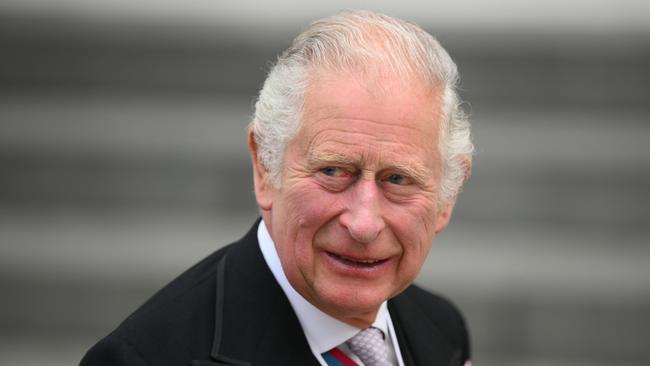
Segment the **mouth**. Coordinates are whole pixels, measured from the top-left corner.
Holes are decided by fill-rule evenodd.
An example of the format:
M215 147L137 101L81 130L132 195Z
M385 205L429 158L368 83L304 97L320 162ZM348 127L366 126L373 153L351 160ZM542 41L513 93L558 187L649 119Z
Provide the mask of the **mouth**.
M327 252L327 255L338 262L347 266L363 269L371 269L380 266L388 261L390 259L376 259L354 258L350 257L336 254L331 252Z

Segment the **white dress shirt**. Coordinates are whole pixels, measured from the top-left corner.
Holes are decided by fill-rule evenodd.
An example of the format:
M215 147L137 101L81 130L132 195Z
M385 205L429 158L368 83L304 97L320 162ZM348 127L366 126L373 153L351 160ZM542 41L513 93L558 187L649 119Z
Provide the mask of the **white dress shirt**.
M338 347L358 364L363 365L357 356L353 354L345 343L349 339L358 333L360 329L342 322L321 311L310 303L296 291L288 281L284 272L273 241L263 220L259 224L257 235L261 251L268 266L287 297L299 321L312 352L321 365L328 366L321 354ZM387 335L385 339L394 365L404 366L392 321L385 301L381 305L373 326L379 328Z

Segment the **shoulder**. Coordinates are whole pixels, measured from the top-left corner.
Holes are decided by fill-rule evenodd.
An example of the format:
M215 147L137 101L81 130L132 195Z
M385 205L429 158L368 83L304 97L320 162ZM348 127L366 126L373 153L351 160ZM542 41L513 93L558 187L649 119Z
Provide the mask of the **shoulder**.
M449 299L441 295L430 292L416 285L412 285L403 292L399 297L409 302L411 306L415 307L430 320L448 333L454 333L466 328L466 324L463 315L456 305L452 303Z
M214 294L215 280L218 274L218 263L228 252L234 244L230 244L214 252L191 267L159 290L122 323L127 326L130 322L160 315L164 315L167 311L174 311L186 308L191 304L197 304L196 301L205 298L210 298L206 295Z
M112 332L89 350L80 365L168 365L175 364L190 357L202 357L209 352L214 326L214 301L216 289L217 264L230 247L225 247L209 256L189 269L160 290L125 320Z
M219 249L190 268L162 288L127 318L113 331L91 348L81 361L81 365L163 365L188 364L187 360L209 358L215 326L215 306L218 280L220 275L220 261L237 247L250 243L252 229L242 240Z
M148 363L144 360L140 354L129 342L112 335L109 335L101 340L89 350L81 361L79 366L113 366L117 365L124 366L148 366Z

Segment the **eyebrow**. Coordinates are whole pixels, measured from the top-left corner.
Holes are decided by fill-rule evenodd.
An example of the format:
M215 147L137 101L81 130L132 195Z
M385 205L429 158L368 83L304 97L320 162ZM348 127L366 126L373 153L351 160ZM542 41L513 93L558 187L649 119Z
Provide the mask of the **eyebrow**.
M321 152L317 153L311 152L308 157L308 165L319 165L325 163L336 163L346 165L360 166L364 163L347 155L340 154L335 152ZM381 170L392 170L397 172L397 173L405 175L413 179L420 184L425 184L433 173L428 168L421 166L416 166L408 165L396 162L394 162L386 169Z
M318 153L310 152L308 158L308 163L311 165L317 165L321 163L326 162L338 163L348 165L358 165L359 161L348 156L334 152L322 152Z

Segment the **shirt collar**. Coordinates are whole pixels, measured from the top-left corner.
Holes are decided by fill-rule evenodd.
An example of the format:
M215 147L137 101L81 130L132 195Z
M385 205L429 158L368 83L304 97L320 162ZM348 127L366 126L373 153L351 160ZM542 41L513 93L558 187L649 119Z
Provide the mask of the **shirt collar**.
M358 333L360 329L342 322L321 311L309 302L292 287L285 275L274 243L263 220L259 223L257 237L264 258L273 275L287 297L293 309L296 314L310 346L315 354L322 354L343 343ZM388 315L387 304L384 300L373 325L383 331L384 335L388 335Z

